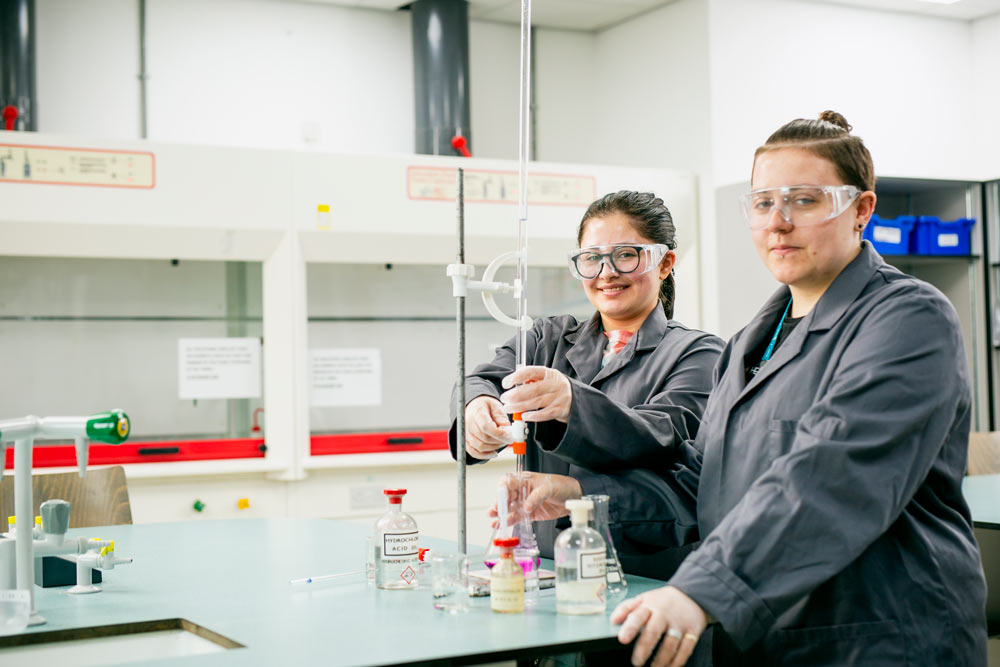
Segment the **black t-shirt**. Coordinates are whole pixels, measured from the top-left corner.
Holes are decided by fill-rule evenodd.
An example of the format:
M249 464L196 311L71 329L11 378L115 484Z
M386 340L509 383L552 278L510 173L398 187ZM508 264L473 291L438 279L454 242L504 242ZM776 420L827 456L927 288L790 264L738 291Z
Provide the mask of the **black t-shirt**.
M764 364L761 360L772 338L774 329L779 324L777 319L769 330L770 334L758 344L747 357L748 364L745 368L746 382L749 382L757 373ZM792 318L786 316L783 323L772 353L772 358L780 346L788 337L802 319L801 317L797 318Z

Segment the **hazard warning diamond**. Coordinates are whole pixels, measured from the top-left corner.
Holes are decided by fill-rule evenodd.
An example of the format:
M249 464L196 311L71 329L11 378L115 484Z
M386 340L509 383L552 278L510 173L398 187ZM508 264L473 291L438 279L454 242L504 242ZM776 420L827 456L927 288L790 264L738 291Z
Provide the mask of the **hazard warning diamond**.
M413 580L417 573L408 565L400 574L401 578L409 585Z

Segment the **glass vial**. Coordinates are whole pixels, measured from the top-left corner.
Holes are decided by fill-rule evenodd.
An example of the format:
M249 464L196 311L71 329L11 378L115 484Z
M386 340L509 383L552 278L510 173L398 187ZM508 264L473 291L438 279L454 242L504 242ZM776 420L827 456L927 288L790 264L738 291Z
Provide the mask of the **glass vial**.
M590 500L593 504L593 509L591 525L601 536L605 540L606 548L606 572L607 594L608 598L612 599L618 596L624 597L628 589L628 584L622 567L610 532L609 495L595 494L582 496L584 500Z
M388 500L388 511L376 521L374 534L375 550L376 587L384 589L413 589L417 587L418 547L418 528L413 518L402 511L402 498L406 493L406 489L385 489L384 493Z
M572 525L556 538L554 549L556 572L556 607L558 613L578 615L583 614L603 613L606 609L606 548L604 540L599 533L588 525L589 515L594 506L590 500L567 500L566 506L570 513Z
M490 585L491 607L494 612L509 613L522 613L524 609L524 574L522 568L514 561L513 550L519 543L518 538L502 538L495 541L495 546L499 547L499 559L491 570Z

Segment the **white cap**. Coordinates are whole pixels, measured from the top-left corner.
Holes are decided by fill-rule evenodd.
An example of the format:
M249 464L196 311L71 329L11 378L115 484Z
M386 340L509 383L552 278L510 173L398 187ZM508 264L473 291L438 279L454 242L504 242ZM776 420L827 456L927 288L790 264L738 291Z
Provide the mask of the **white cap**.
M588 499L570 499L565 502L566 508L570 511L571 521L573 524L580 523L587 523L589 517L589 513L593 508L593 502Z

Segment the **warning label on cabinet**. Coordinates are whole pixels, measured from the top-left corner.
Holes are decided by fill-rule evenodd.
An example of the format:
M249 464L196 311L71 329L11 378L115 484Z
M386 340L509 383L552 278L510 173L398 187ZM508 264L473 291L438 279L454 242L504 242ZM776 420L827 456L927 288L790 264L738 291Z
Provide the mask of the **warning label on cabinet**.
M59 185L75 185L132 188L153 188L155 184L155 157L153 153L142 152L4 144L0 144L0 182L14 182Z
M596 180L593 176L537 173L530 173L528 177L528 203L532 205L547 205L588 206L596 197ZM466 203L502 203L517 204L519 197L517 171L464 170L464 194ZM457 195L456 169L434 167L412 166L407 168L407 186L409 198L415 200L454 201Z

